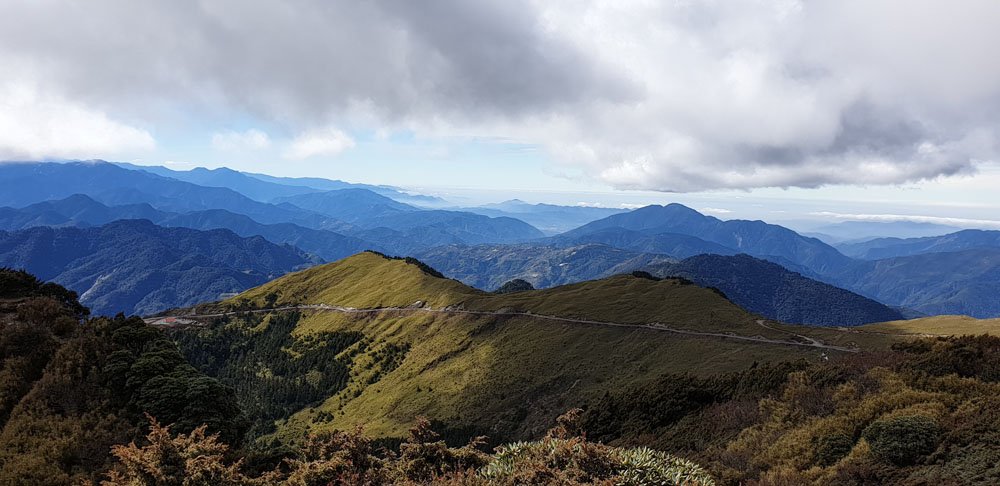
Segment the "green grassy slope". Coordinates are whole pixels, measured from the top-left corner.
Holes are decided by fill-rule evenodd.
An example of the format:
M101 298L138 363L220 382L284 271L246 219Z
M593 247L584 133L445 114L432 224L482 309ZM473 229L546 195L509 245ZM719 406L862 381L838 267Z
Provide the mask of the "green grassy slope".
M271 294L275 307L299 304L323 304L353 308L408 307L401 309L359 313L304 308L291 334L297 342L315 346L352 332L364 336L335 357L349 369L347 382L329 389L325 400L314 402L278 423L277 436L293 439L308 430L342 429L361 424L374 436L403 436L415 416L424 415L455 427L474 426L491 437L528 438L543 432L558 414L615 390L643 383L666 373L687 372L703 376L748 368L754 363L803 359L818 362L844 353L834 350L788 344L813 338L828 344L882 346L891 340L883 336L768 323L734 305L714 291L673 279L659 281L626 275L543 290L501 295L484 293L455 281L433 276L416 265L367 252L333 263L288 275L216 306L214 310L239 307L241 301L260 308ZM257 332L270 320L265 312L208 319L210 328L186 331L211 334L212 330L244 326L249 334ZM316 366L302 362L301 375L316 374ZM267 362L251 371L256 376L269 373ZM750 340L764 338L785 341L777 344ZM676 330L721 334L717 335L682 334ZM419 300L428 307L409 307ZM670 329L649 328L652 322Z
M407 307L419 302L432 309L451 308L479 311L529 312L533 314L632 324L658 323L709 330L744 330L766 334L767 330L756 325L756 318L715 292L676 279L654 280L624 275L541 290L499 295L480 291L454 280L433 276L415 265L401 260L387 258L372 252L364 252L340 261L294 273L243 293L228 302L233 305L245 298L255 307L263 306L269 293L276 295L275 305L320 304L358 308Z
M979 319L962 315L941 315L909 320L894 321L869 325L860 327L861 331L866 331L900 335L935 335L948 336L988 334L993 335L1000 335L1000 319Z
M359 331L372 343L368 349L354 358L350 383L340 392L318 406L295 415L283 428L297 433L310 424L322 429L351 427L362 423L371 434L401 436L416 415L425 415L455 425L491 423L498 431L520 437L542 433L556 415L606 392L671 372L689 372L702 375L745 368L754 362L821 358L821 350L713 338L682 336L652 329L551 322L526 316L503 319L479 316L421 314L405 316L386 313L366 318L334 313L317 312L305 315L295 332L301 338L313 333ZM379 360L380 350L392 346L408 346L404 360L394 369L385 369ZM321 411L332 414L331 420L315 423Z
M268 294L276 293L278 305L296 304L327 304L363 308L408 306L420 300L435 308L453 304L483 293L456 281L436 277L423 271L417 266L398 259L390 259L372 252L364 252L341 260L290 274L261 286L247 291L234 298L230 302L247 299L258 306L263 305Z

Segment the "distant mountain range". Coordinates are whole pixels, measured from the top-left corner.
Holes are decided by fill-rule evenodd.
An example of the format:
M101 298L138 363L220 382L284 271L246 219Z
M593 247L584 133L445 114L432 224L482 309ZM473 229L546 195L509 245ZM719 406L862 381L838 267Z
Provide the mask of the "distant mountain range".
M100 227L90 228L62 228L38 227L14 232L0 231L0 266L27 270L45 280L54 281L80 294L80 300L97 314L132 313L143 315L178 306L219 299L221 294L245 290L296 269L313 265L319 262L295 247L277 245L260 237L242 238L227 230L200 231L184 228L163 228L144 220L119 220Z
M160 227L199 230L226 229L243 238L259 236L276 245L292 245L304 261L334 261L367 249L396 255L417 256L469 284L491 290L516 277L541 288L684 260L704 254L727 256L746 254L781 266L790 273L779 275L775 266L736 260L713 260L711 265L733 273L729 282L709 279L710 269L690 273L693 281L721 288L751 310L775 318L830 326L836 318L849 325L871 319L886 309L871 306L868 299L921 313L964 313L979 317L1000 316L1000 305L990 296L995 288L1000 232L971 230L920 238L883 238L861 242L840 242L837 247L765 221L721 220L675 203L632 210L530 204L517 200L461 210L425 208L448 203L430 196L424 199L396 188L314 178L281 178L222 169L195 169L186 171L93 161L89 162L0 164L0 207L0 229L15 232L32 228L99 228L121 220L147 220ZM919 223L846 222L823 229L846 234L852 231L938 232L949 228ZM91 304L103 311L140 308L122 299L115 304ZM863 302L829 288L818 286L820 281L867 297ZM810 301L823 303L835 311L828 319L820 315ZM837 302L854 302L863 309L854 317ZM25 245L48 243L28 238L17 245L20 255L30 253ZM189 302L187 296L160 302ZM759 287L742 297L743 287ZM218 273L220 281L233 282L229 276ZM85 232L64 234L85 239ZM551 233L579 224L574 228L555 235ZM141 266L142 260L120 264Z
M469 285L486 290L494 290L510 280L521 279L529 282L537 289L611 276L655 264L674 261L666 255L634 252L604 245L590 244L567 247L555 247L543 245L523 244L515 245L442 246L416 253L416 257L448 276Z
M444 203L441 199L428 196L412 195L393 187L350 183L342 181L317 178L288 178L241 172L226 168L209 169L200 167L185 171L156 166L142 166L118 162L117 165L128 169L142 171L204 186L228 188L261 202L271 202L278 198L324 191L347 189L365 189L403 202Z
M544 236L539 230L520 220L508 217L491 217L460 211L434 210L423 210L394 200L365 189L344 189L289 197L276 200L331 217L352 224L364 230L350 233L365 239L378 242L396 252L407 253L423 248L448 244L511 243L540 238Z
M305 228L328 230L371 242L367 246L402 253L444 244L511 243L542 237L542 233L527 223L511 218L496 218L460 211L421 210L363 188L353 187L330 191L310 189L304 192L300 185L282 189L280 184L260 180L238 172L220 169L212 171L173 171L161 168L145 168L135 170L102 161L58 163L0 163L0 206L19 208L42 202L83 194L108 206L129 206L143 203L160 211L186 213L209 210L223 210L248 217L257 223L270 224L291 223ZM302 194L275 198L276 203L260 202L229 188L204 186L153 173L178 174L188 179L221 184L226 182L260 196L265 192L271 195L290 190ZM336 216L360 223L356 226Z
M1000 252L1000 248L978 248L964 251L928 253L870 261L860 261L844 271L830 278L834 283L839 282L845 287L890 305L911 308L928 315L949 314L963 314L980 318L1000 316Z
M738 250L704 240L694 236L675 233L662 233L652 234L616 227L612 227L581 234L567 234L559 235L549 238L546 242L558 246L589 244L599 244L633 251L663 254L681 258L708 253L723 255L733 255L739 253Z
M724 221L714 217L707 216L680 204L671 204L664 206L649 206L595 221L558 236L558 239L578 241L596 233L603 233L602 238L622 236L617 244L630 249L633 243L649 236L664 235L685 235L702 240L703 251L698 249L698 240L688 238L684 242L685 252L690 254L726 252L720 246L732 253L744 253L782 263L786 262L819 274L834 271L851 263L851 259L845 256L831 246L817 239L805 237L787 228L758 221L734 220ZM670 236L671 243L676 237Z
M546 234L551 235L562 233L573 229L595 220L628 211L624 209L580 206L562 206L547 204L532 204L516 199L476 207L462 208L462 210L493 217L512 217L520 219L534 226Z
M687 278L702 286L718 288L733 302L750 311L782 322L823 326L851 326L902 319L903 315L898 311L876 301L837 287L805 277L774 263L743 254L735 256L699 255L677 262L651 266L646 269L657 276L679 276Z
M830 244L850 243L864 241L882 237L907 238L933 236L941 235L961 230L957 227L932 223L908 221L843 221L843 222L821 226L802 233L802 234L818 238Z
M802 276L777 264L742 254L733 256L715 255L698 255L678 261L666 255L633 252L604 245L589 244L569 247L555 247L543 245L484 245L469 247L455 246L441 247L418 253L417 257L448 276L484 290L492 290L513 279L525 280L537 288L545 288L642 270L660 277L684 277L702 286L718 288L737 305L768 318L790 323L824 326L851 326L902 319L901 313L877 301L837 287Z
M10 231L40 226L67 227L75 226L84 227L100 226L116 220L129 219L146 219L161 226L190 228L202 230L227 229L241 236L261 236L274 243L289 244L328 260L336 260L367 249L382 249L379 245L358 238L346 236L332 231L311 229L291 223L261 224L247 216L220 209L178 213L160 211L147 204L139 204L119 206L106 206L85 195L77 194L61 200L43 202L22 208L0 208L0 229Z
M974 230L964 230L939 236L915 238L881 238L858 243L848 243L837 245L838 249L846 255L866 260L873 260L930 253L934 253L960 251L979 248L1000 248L1000 231Z
M202 186L142 171L131 170L103 161L89 162L47 163L0 163L0 206L22 207L44 201L62 199L75 194L84 194L109 206L140 204L144 203L162 211L183 212L211 209L223 209L248 216L261 223L291 222L314 228L322 228L324 224L336 224L324 216L291 206L280 207L256 201L229 188Z

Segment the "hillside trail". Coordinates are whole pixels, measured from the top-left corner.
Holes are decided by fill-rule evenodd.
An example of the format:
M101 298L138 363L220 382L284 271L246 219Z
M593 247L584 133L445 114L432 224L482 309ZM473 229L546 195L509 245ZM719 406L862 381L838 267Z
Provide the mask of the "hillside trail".
M817 339L768 326L763 320L757 320L757 324L767 329L795 336L804 341L792 341L768 338L763 336L746 336L732 333L699 331L669 327L659 322L645 323L624 323L548 315L519 311L480 311L450 308L435 309L421 306L361 308L347 307L324 304L305 304L303 305L209 314L191 314L175 316L190 319L224 317L246 313L263 313L279 311L309 310L335 312L350 314L375 314L383 312L424 313L502 317L525 317L560 322L627 328L643 328L676 334L720 338L770 344L824 349L843 352L857 353L861 349L827 344ZM164 317L144 319L149 323L154 323Z
M768 325L764 319L759 319L755 321L759 326L773 331L782 333L794 336L800 338L809 342L817 346L824 344L817 339L807 336L799 334L786 330L778 329Z

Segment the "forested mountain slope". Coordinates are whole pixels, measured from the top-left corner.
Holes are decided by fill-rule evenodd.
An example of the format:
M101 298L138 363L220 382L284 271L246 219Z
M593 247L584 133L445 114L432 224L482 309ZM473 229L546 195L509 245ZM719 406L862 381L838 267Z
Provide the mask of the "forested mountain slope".
M832 282L841 282L845 287L888 304L911 308L929 315L944 314L965 314L973 317L988 318L1000 316L1000 301L996 297L1000 291L1000 248L978 248L961 251L932 253L857 262L840 273L829 277Z
M881 238L859 243L838 245L838 248L848 256L869 260L873 260L930 253L953 252L971 249L990 248L1000 248L1000 231L974 230L964 230L944 235L916 238Z
M728 256L710 255L699 255L677 262L651 266L646 269L658 276L679 276L687 278L700 285L720 289L734 302L750 311L787 323L827 326L851 326L903 319L898 311L878 302L846 290L802 276L777 264L745 255Z
M147 219L160 226L189 228L200 230L227 229L243 237L262 236L273 243L291 245L330 261L338 259L369 249L382 249L378 244L332 231L313 229L290 223L261 224L244 215L221 209L175 213L157 210L147 204L107 206L83 194L78 194L59 200L48 201L21 208L0 208L0 230L13 231L40 226L65 227L77 226L82 227L100 226L117 220L128 219Z
M846 354L858 337L817 328L790 328L774 323L765 323L715 292L677 279L658 280L626 275L541 290L499 295L483 292L443 277L418 262L390 259L370 252L292 274L218 304L197 306L209 326L178 329L175 335L189 359L265 409L276 415L283 396L309 397L287 421L279 421L273 433L286 440L306 430L325 430L364 424L373 435L400 436L415 414L447 423L451 434L464 430L482 431L495 438L529 438L541 432L563 410L614 389L671 371L703 374L743 368L753 363L795 358L818 359L825 353ZM274 374L261 377L240 364L245 359L265 361ZM261 397L262 379L283 392ZM294 377L313 372L319 381L301 382ZM271 433L270 422L254 425L259 434ZM799 335L805 333L827 343L819 347ZM291 349L292 355L276 353L276 349Z
M578 238L601 231L616 230L632 231L642 235L677 234L692 236L730 249L737 253L747 253L761 258L785 260L821 274L833 271L850 263L851 259L839 253L836 249L817 239L805 237L789 229L760 221L732 220L724 221L701 213L679 204L671 204L664 206L651 205L632 211L607 217L560 235L564 238ZM710 248L698 253L715 253Z
M13 232L0 232L0 266L24 268L45 280L52 280L80 293L82 302L98 314L112 315L119 312L147 314L178 306L218 299L221 293L242 291L300 267L318 263L314 258L293 247L275 245L260 237L242 238L226 230L198 231L185 228L164 228L143 220L122 220L94 228L59 228L39 227Z
M112 464L111 446L141 439L148 423L143 413L150 413L173 425L174 432L186 433L202 424L208 424L212 432L221 433L224 440L238 444L246 425L230 390L188 365L173 343L160 332L136 318L98 318L81 321L86 312L72 293L55 284L43 284L29 274L0 268L0 377L0 484L74 484L105 479L104 472Z

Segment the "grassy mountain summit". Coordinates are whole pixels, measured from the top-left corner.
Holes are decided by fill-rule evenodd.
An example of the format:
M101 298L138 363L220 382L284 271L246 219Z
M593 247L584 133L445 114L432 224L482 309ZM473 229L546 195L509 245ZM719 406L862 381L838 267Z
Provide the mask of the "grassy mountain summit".
M457 430L473 431L501 439L527 439L539 435L563 410L588 403L606 392L646 381L667 373L709 374L743 369L756 363L801 359L818 362L830 355L848 355L847 347L866 340L886 341L879 335L848 334L826 329L799 328L761 320L715 292L681 279L657 279L647 275L623 275L547 289L504 294L487 293L446 278L415 260L400 260L368 251L336 262L292 273L226 301L196 308L204 325L177 329L174 334L191 363L237 389L245 400L273 413L253 426L258 435L293 440L304 432L351 428L362 423L373 436L401 437L415 416L423 415ZM299 397L291 408L277 391L282 396Z
M276 294L276 306L299 304L326 304L357 308L404 307L420 301L434 307L442 307L455 304L484 293L453 280L438 277L405 260L389 258L375 252L364 252L332 263L317 266L298 272L292 273L256 288L246 291L234 299L247 299L257 306L263 306L269 295Z
M681 204L673 203L665 206L652 205L592 222L559 236L559 238L579 241L599 232L603 241L609 241L615 231L621 233L615 240L615 246L628 249L644 249L654 244L659 253L672 246L682 248L687 256L702 253L720 253L717 247L721 245L735 253L745 253L792 266L805 268L820 274L848 265L852 260L818 239L805 237L787 228L761 221L735 220L723 220L702 214ZM648 236L671 235L666 241L649 241ZM711 245L698 251L696 242L700 239ZM688 235L688 239L678 240L676 235ZM628 240L632 241L640 247L632 247Z
M255 307L263 307L270 301L277 307L296 305L325 305L364 309L416 307L433 310L451 308L469 311L523 313L619 323L644 324L656 322L725 330L747 326L759 330L754 323L756 318L718 293L692 284L682 279L660 279L621 275L546 289L512 294L494 294L475 289L455 280L445 278L416 260L387 257L375 252L364 252L339 261L290 274L239 295L233 301L247 300Z

